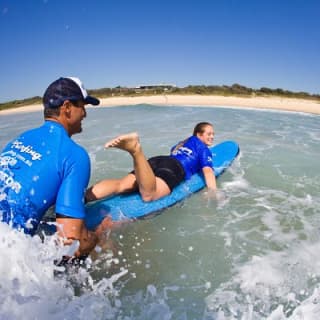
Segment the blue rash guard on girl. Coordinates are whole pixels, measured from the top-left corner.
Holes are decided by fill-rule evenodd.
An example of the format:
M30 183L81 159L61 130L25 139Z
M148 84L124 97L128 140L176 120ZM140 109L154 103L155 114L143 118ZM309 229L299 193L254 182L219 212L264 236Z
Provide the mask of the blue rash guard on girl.
M27 234L34 234L38 225L48 208L55 204L55 212L71 218L83 219L85 215L84 200L84 194L88 184L90 175L90 161L87 152L70 138L62 125L52 121L46 121L41 127L27 131L8 144L2 152L0 158L0 218L16 228L22 228Z
M175 158L180 162L184 169L185 173L185 179L189 179L192 175L201 171L205 167L211 167L212 169L213 163L212 156L211 152L207 146L196 136L190 136L183 144L183 145L177 148L175 147L180 144L178 144L171 148L171 156Z

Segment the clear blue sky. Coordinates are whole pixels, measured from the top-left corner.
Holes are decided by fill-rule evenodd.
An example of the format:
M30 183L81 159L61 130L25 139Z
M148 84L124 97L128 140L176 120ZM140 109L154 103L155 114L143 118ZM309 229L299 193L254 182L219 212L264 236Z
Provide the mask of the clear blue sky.
M135 86L141 84L172 83L182 86L192 84L217 85L238 83L253 88L267 87L320 94L320 0L133 0L0 0L0 102L42 95L49 83L61 76L79 76L88 89L120 86Z

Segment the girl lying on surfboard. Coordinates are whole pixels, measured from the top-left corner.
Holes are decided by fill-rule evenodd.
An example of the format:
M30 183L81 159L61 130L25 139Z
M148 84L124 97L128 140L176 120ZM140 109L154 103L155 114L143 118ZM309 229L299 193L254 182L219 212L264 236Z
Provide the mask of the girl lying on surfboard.
M138 134L134 132L132 133L121 135L109 141L105 144L105 148L118 148L123 150L129 152L133 159L134 170L124 177L119 179L105 179L90 187L86 193L86 202L93 201L111 196L116 194L132 192L138 190L143 200L147 202L159 199L171 193L174 187L184 180L188 179L195 173L202 172L204 176L207 188L214 191L216 190L216 180L212 166L212 154L208 147L213 144L214 132L212 124L207 122L201 122L196 125L193 132L193 135L174 146L171 150L170 155L153 157L147 160L144 154L140 143Z

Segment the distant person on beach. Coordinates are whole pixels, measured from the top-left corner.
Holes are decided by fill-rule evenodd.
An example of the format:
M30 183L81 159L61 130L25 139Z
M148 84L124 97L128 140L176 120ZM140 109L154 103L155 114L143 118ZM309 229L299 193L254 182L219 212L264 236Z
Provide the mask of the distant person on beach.
M9 143L3 150L0 156L0 219L14 228L22 230L27 234L34 235L45 213L50 206L55 205L57 229L58 235L63 241L65 245L71 245L75 239L79 241L79 247L73 256L78 257L86 256L95 247L101 234L108 225L106 218L95 231L88 231L83 221L85 214L84 197L90 175L90 161L87 151L72 140L71 136L82 131L81 121L86 117L85 104L99 105L100 100L88 95L79 78L60 78L49 85L43 96L44 114L45 123L40 127L26 131Z
M107 179L99 182L88 189L86 193L86 201L92 201L118 194L139 191L144 201L150 201L159 199L171 193L174 188L185 179L189 179L192 175L198 172L202 172L204 176L207 188L214 191L216 190L216 180L212 165L212 155L208 147L213 144L214 132L212 124L207 122L200 122L195 127L192 136L174 146L171 150L170 155L153 157L147 160L143 152L137 133L132 133L121 135L111 140L105 144L106 148L112 147L121 149L129 152L133 159L134 170L124 177L120 179Z

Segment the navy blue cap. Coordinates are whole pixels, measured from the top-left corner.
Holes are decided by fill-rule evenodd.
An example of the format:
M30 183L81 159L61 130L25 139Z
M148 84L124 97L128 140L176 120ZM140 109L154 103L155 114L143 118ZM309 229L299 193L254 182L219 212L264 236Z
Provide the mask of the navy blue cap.
M101 102L97 98L89 96L80 79L73 77L68 77L64 78L62 77L50 84L46 90L43 97L43 104L45 108L57 108L61 106L65 100L77 101L81 100L88 104L97 105Z

